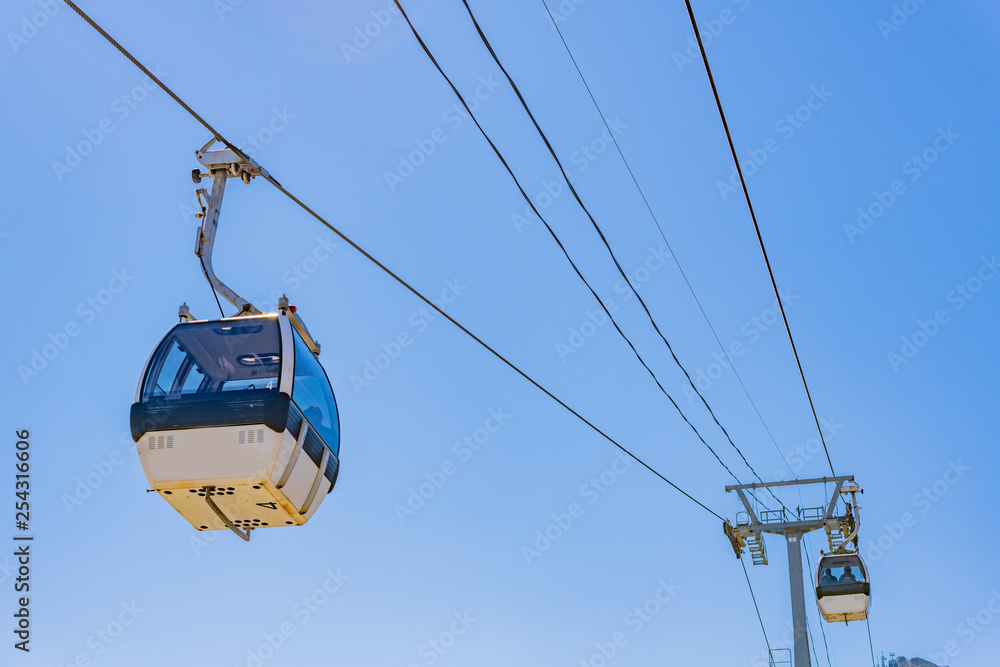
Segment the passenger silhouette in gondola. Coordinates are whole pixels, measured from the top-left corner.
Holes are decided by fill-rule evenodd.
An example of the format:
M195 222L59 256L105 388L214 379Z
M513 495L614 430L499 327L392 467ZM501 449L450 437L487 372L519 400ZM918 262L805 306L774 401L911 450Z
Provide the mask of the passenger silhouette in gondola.
M316 406L311 406L304 411L304 415L309 422L315 427L326 427L325 419L321 409Z
M826 568L822 578L820 584L826 586L824 585L836 584L838 580L832 573L831 568Z
M857 580L852 571L850 566L845 566L843 575L840 577L839 582L842 583L855 583Z

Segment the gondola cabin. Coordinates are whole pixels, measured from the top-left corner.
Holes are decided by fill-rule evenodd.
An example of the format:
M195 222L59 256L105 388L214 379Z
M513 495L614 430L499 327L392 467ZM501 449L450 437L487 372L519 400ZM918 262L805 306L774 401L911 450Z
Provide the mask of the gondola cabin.
M844 622L867 619L867 614L870 598L870 585L867 568L859 555L855 553L823 554L819 561L816 576L816 592L820 610L825 620L831 622Z
M250 528L303 525L314 514L336 482L339 469L339 418L331 385L319 361L285 313L259 316L243 316L215 321L185 321L171 329L147 361L131 411L130 426L149 485L198 530L232 529L247 540Z

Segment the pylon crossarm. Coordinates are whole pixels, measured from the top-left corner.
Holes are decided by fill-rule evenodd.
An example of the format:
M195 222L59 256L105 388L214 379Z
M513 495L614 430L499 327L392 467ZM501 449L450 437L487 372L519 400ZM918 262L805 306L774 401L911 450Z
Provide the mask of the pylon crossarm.
M827 525L825 520L811 520L807 521L789 521L769 523L761 523L749 526L748 530L784 535L791 533L806 532L823 528Z
M758 483L741 485L731 485L724 487L727 492L740 489L749 489L768 488L797 485L805 485L821 483L830 483L848 481L854 481L854 475L843 476L792 480L762 483Z

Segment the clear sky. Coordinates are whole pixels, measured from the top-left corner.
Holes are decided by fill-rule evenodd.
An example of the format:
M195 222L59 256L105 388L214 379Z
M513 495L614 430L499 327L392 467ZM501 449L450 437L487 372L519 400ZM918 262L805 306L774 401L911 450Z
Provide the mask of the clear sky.
M761 665L765 644L744 576L717 519L638 466L619 463L616 449L458 331L265 182L229 184L214 262L221 278L258 305L287 293L319 340L341 411L343 468L336 488L306 527L255 531L249 545L227 532L198 533L148 487L127 428L129 409L144 362L186 301L199 318L219 312L194 256L194 151L208 140L207 132L63 4L44 0L11 0L0 8L4 215L0 219L0 274L7 298L1 370L0 528L0 663L46 666L223 665ZM818 3L700 0L695 6L778 281L837 472L854 474L863 488L861 543L873 576L871 629L875 650L931 657L950 650L954 667L995 664L1000 646L1000 589L995 531L999 270L997 80L1000 9L985 0ZM211 2L132 3L110 0L83 7L223 134L249 151L284 185L425 294L450 298L447 311L713 511L732 519L740 508L730 477L688 428L610 325L591 323L597 306L519 193L400 17L382 0L345 3ZM746 207L730 187L731 159L681 0L551 0L550 5L688 279L727 349L774 439L773 443L721 352L616 151L539 0L472 1L473 9L685 367L703 382L705 397L761 477L828 474L787 339L773 315L774 299ZM614 266L458 2L407 1L411 17L584 272L679 405L741 481L754 479L702 405L688 399L682 375L633 299L625 298ZM15 432L25 428L31 441L31 653L14 650ZM769 537L770 566L749 568L768 639L780 647L790 622L785 548ZM824 627L810 604L810 627L820 665L852 667L871 662L864 623ZM813 564L824 543L817 533L806 546Z

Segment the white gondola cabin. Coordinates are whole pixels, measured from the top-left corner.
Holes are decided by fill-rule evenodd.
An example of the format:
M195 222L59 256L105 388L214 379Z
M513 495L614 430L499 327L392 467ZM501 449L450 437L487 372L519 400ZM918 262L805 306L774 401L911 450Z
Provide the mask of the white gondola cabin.
M300 334L293 309L282 314L237 317L215 321L186 321L176 325L153 352L142 375L130 416L131 429L149 485L198 530L230 529L248 540L251 528L302 525L313 515L336 482L339 469L339 416L330 383L317 358Z
M825 620L831 622L866 620L870 599L870 583L867 569L860 555L853 553L823 554L819 561L816 574L816 593L820 610Z

